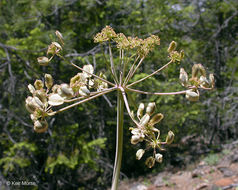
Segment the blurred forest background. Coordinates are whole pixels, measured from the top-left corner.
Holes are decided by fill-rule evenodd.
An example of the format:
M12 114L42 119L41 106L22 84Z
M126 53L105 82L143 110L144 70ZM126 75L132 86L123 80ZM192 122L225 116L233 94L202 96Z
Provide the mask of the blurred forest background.
M43 134L38 134L33 131L33 124L25 108L25 98L30 94L26 85L34 83L35 79L42 79L45 73L51 73L56 83L68 82L78 71L63 61L55 59L48 67L42 67L37 64L37 57L45 55L48 46L51 42L56 40L54 33L57 29L63 34L65 41L64 49L66 56L79 66L89 63L101 70L105 67L99 46L93 42L93 36L108 24L117 32L122 32L126 35L144 38L152 34L159 35L162 44L152 53L145 60L140 73L136 74L135 78L139 78L165 64L168 59L167 50L169 43L173 40L178 43L178 49L185 50L185 57L180 65L173 65L153 78L136 87L142 90L165 92L183 90L178 80L180 67L184 67L186 71L191 71L192 65L201 62L209 73L214 73L217 85L213 91L201 93L200 101L192 104L182 96L174 96L162 97L142 95L134 95L138 103L142 102L156 101L158 112L164 113L165 117L159 127L162 134L166 134L171 129L175 134L175 142L163 153L164 159L163 164L158 164L152 169L148 169L144 164L144 160L138 161L134 158L137 149L130 144L130 133L129 128L132 124L129 117L125 113L124 135L124 148L121 179L140 176L161 171L165 168L176 166L182 167L198 158L212 152L220 151L222 143L234 141L238 136L238 1L230 0L147 0L50 0L0 0L0 181L21 180L36 182L38 187L31 186L32 189L103 189L110 186L113 167L115 147L116 115L116 94L108 95L79 106L49 119L49 130Z

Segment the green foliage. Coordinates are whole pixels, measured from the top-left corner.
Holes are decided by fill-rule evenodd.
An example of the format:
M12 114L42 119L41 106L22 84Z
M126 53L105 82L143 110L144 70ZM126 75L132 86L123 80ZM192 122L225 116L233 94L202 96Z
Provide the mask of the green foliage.
M204 160L208 165L213 166L217 164L220 160L220 159L218 154L212 154L214 153L210 154L204 158Z
M22 142L13 144L14 145L10 147L9 150L5 150L3 153L3 157L0 160L0 165L3 165L4 174L6 175L8 172L12 172L18 168L16 167L24 168L31 165L31 160L30 162L29 156L37 150L36 146L34 144L28 143L25 141Z

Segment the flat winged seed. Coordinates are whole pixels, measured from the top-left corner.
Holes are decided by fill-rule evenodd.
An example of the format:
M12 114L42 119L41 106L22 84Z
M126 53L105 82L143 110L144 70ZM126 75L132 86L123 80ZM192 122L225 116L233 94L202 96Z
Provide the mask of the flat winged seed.
M215 79L213 74L209 74L209 81L212 89L213 87L214 89L215 83Z
M34 94L35 90L34 86L30 84L28 86L29 91L33 94Z
M134 135L139 135L141 133L140 129L136 128L135 128L130 132Z
M206 71L202 64L198 64L198 67L200 72L202 76L206 77Z
M60 85L61 89L61 90L63 94L64 95L69 98L73 97L74 93L72 88L69 88L71 87L67 84L62 84Z
M150 119L150 115L149 114L145 114L142 118L139 124L139 125L143 126L147 125Z
M163 118L164 117L163 114L159 113L155 115L154 115L150 121L149 124L153 126L154 125L160 122Z
M131 138L131 144L136 144L140 142L141 141L141 137L137 135L133 135Z
M146 164L148 168L152 168L154 166L155 162L155 158L154 158L151 156L147 158L145 164Z
M62 49L61 45L57 42L52 42L53 45L57 48L61 50L62 50Z
M183 86L187 86L186 85L188 81L188 75L183 68L180 68L180 73L179 77L180 81Z
M145 150L141 149L139 149L136 153L136 159L139 160L141 159L145 152Z
M60 95L56 94L51 94L49 97L48 103L53 106L55 106L62 105L64 102L64 97L63 99Z
M39 133L43 133L44 132L48 129L48 125L47 121L43 120L43 121L36 120L34 123L34 128L35 132Z
M78 91L81 96L87 96L91 93L90 92L87 88L86 86L81 86L83 87L80 87L79 91Z
M60 33L57 29L55 33L58 38L62 44L64 44L63 37L61 33Z
M198 64L194 64L192 68L192 78L197 78L199 73L199 68Z
M209 82L206 77L202 76L201 75L199 79L201 87L203 87L208 88L209 86Z
M162 163L163 157L163 155L159 153L158 152L155 156L155 158L156 162L161 163Z
M171 131L169 131L167 137L166 138L166 142L167 144L171 144L173 142L175 134L174 136L174 133Z
M47 66L49 63L49 59L48 58L43 56L44 57L38 57L37 60L39 64L43 66Z
M149 103L146 109L146 113L150 115L152 115L154 113L156 105L155 102L150 102L152 103Z
M198 101L199 99L199 95L196 91L195 93L192 89L188 90L186 92L186 98L191 101Z
M169 46L168 50L166 51L171 52L175 50L177 45L175 41L172 41Z
M40 108L43 108L44 106L42 102L39 98L35 96L34 98L33 96L33 101L34 105L35 105Z
M34 105L32 99L33 101L33 97L29 96L30 97L26 97L28 98L24 101L26 102L25 106L27 110L31 113L34 113L35 109L36 111L36 106Z
M82 68L84 69L85 71L84 70L83 72L87 78L89 78L93 75L91 75L89 73L93 74L94 70L93 66L89 64L90 65L86 65ZM86 72L85 72L86 71L88 71Z
M53 85L53 77L49 74L45 74L44 78L45 76L45 85L49 90Z
M139 107L137 111L137 117L140 118L142 117L144 108L145 107L143 103L140 103Z

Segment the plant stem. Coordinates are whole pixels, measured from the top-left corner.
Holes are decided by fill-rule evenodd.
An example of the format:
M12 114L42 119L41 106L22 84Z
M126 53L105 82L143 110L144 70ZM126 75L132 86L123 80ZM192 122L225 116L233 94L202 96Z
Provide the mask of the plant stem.
M49 113L49 116L51 116L64 111L76 106L83 103L93 99L100 96L108 93L111 92L117 88L115 87L111 87L113 88L110 88L100 93L93 96L87 98L83 100L70 105L65 107L53 112Z
M120 90L118 88L117 99L117 131L116 148L116 153L115 158L113 175L112 184L111 190L117 190L118 188L118 182L120 175L121 162L122 158L123 146L123 133L124 109L124 104L122 94Z
M175 95L182 94L186 94L186 90L182 91L172 92L163 92L165 93L161 92L163 93L157 92L148 92L134 89L130 88L126 88L126 90L138 93L152 95Z
M87 71L80 67L68 60L63 56L61 55L57 55L65 61L69 63L73 66L80 70L85 72L90 75L91 75L100 80L104 82L105 82L110 85L114 86L116 85L112 83L94 74Z
M112 73L115 78L117 84L119 84L118 78L116 73L115 70L115 66L114 65L112 51L110 41L109 43L109 47L108 45L109 50L109 54L110 58L111 69Z
M140 82L141 82L146 79L150 77L159 72L165 68L170 64L174 62L171 60L169 62L157 70L151 74L143 78L128 85L126 86L129 87Z

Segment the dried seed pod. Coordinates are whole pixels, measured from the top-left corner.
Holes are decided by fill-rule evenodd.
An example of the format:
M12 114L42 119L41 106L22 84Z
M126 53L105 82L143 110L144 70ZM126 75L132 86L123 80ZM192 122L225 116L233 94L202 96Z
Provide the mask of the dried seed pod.
M28 99L25 100L25 106L27 110L31 113L35 113L33 112L35 111L37 107L35 105L32 100L33 100L33 97L30 96L26 98Z
M146 109L146 113L150 115L150 116L154 113L156 105L155 102L150 102L152 103L149 103Z
M60 85L55 84L52 88L52 92L54 93L58 93L57 92L60 87Z
M44 120L40 121L38 120L34 122L34 129L37 133L41 133L45 132L48 128L48 124L47 121Z
M155 158L151 156L147 158L145 163L148 168L152 168L154 166L155 162Z
M171 144L173 142L175 134L174 136L174 133L171 131L169 131L167 137L166 138L166 142L167 144Z
M175 50L177 45L178 44L174 41L172 41L169 46L168 50L167 50L169 53Z
M28 87L29 91L33 94L35 93L35 89L33 85L29 84Z
M138 149L140 150L137 150L136 155L136 159L139 160L141 159L145 152L146 151L142 149Z
M206 77L206 71L202 64L198 64L198 68L202 76Z
M140 104L137 111L137 116L139 120L141 118L143 114L144 108L145 107L143 103L140 103Z
M62 45L64 45L63 36L57 29L55 33L59 40Z
M188 90L186 92L186 98L190 101L198 101L199 99L199 93L197 90L196 92L192 89Z
M192 68L192 78L197 78L200 70L199 71L199 67L198 64L194 64Z
M47 54L54 54L52 55L59 53L62 49L61 45L60 44L56 42L52 42L51 45L48 46Z
M131 140L131 144L136 144L142 141L143 141L141 137L138 135L132 135Z
M180 53L180 59L181 61L184 57L184 50L181 50Z
M180 68L180 73L179 78L182 85L183 86L187 86L188 80L188 75L183 68Z
M44 56L42 57L38 57L37 60L39 64L43 66L47 66L48 65L50 60L46 57Z
M36 80L34 84L36 90L38 90L43 89L44 85L42 81L40 80Z
M159 163L162 163L163 157L163 155L159 153L158 152L155 156L155 161Z
M61 84L60 87L62 94L63 97L69 98L73 97L74 93L72 88L70 88L68 84Z
M142 126L146 126L148 123L150 119L150 115L149 114L145 114L141 119L139 125Z
M83 71L84 74L86 78L89 78L93 75L88 74L90 73L93 74L94 70L93 66L90 64L83 66L83 68L85 71ZM86 70L88 72L85 72Z
M44 104L43 103L38 97L34 96L32 100L33 103L37 108L42 109L44 108Z
M30 114L30 117L33 122L37 121L37 117L33 114Z
M211 88L214 88L215 84L215 79L213 74L210 74L209 77L209 82L211 86Z
M206 77L202 76L201 75L199 79L200 83L200 86L206 88L208 88L210 84Z
M49 98L48 103L53 106L55 106L62 105L64 102L64 98L63 98L58 94L52 94L48 96L50 97Z
M164 117L163 114L159 113L155 115L154 115L150 121L149 120L149 125L153 126L154 125L160 122L163 118Z
M45 92L41 90L36 90L35 92L35 96L39 98L41 102L45 105L47 102L47 97Z
M49 74L45 74L44 79L45 77L45 86L48 88L46 89L50 89L53 85L53 77Z
M90 92L86 86L81 86L83 87L80 87L79 91L78 91L81 96L86 96L90 95Z

